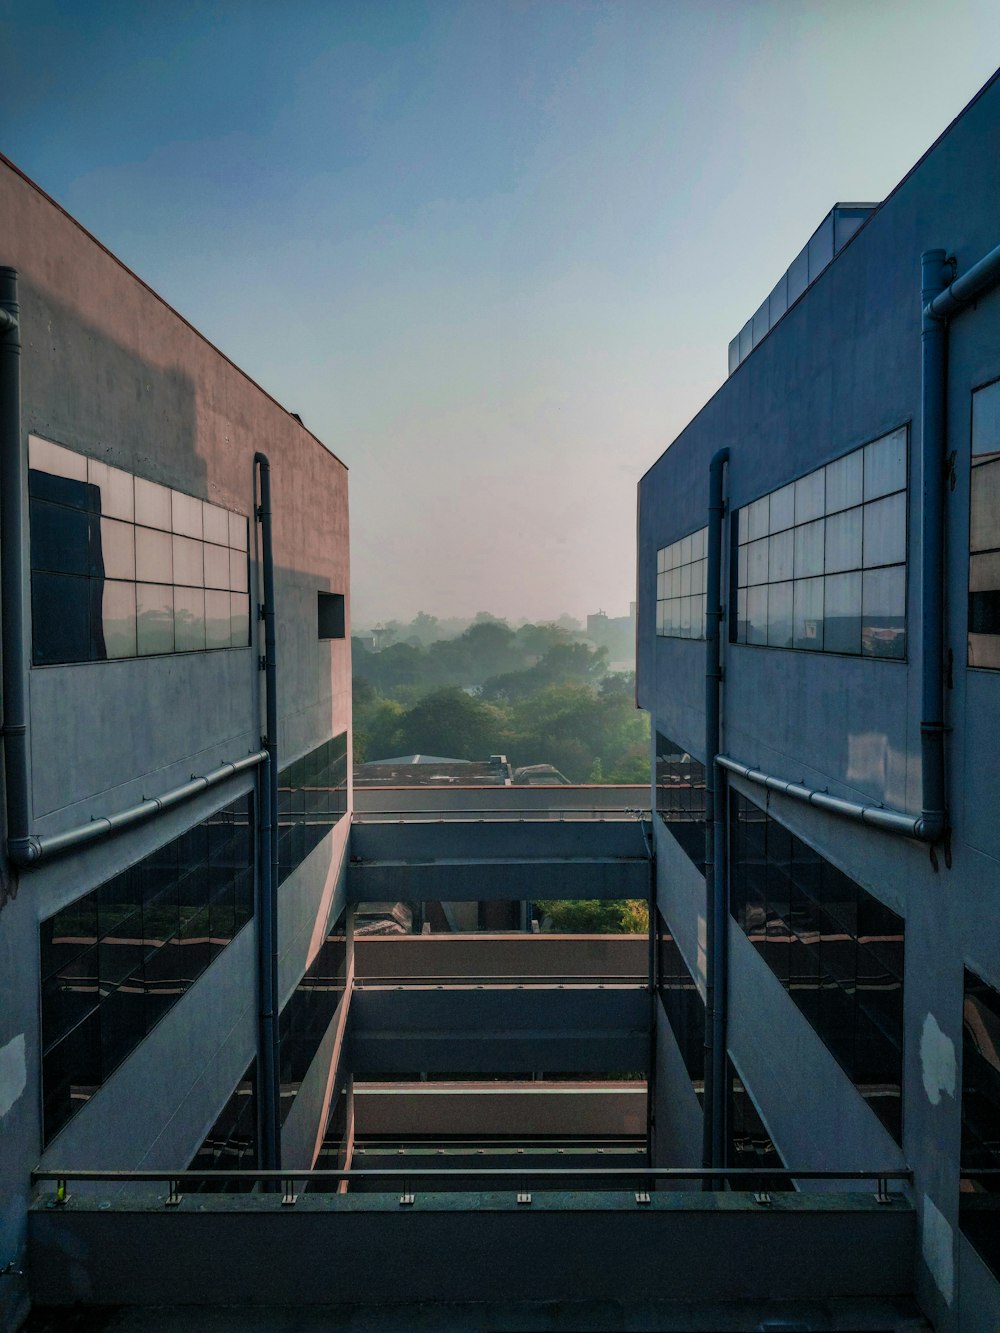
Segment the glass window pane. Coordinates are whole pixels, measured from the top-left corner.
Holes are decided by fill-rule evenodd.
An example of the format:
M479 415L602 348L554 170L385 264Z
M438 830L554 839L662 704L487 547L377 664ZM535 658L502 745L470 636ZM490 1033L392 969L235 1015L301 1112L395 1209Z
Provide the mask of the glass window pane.
M54 573L88 575L91 565L91 516L83 510L50 503L34 497L30 501L30 548L32 569Z
M680 637L687 638L691 637L691 599L688 595L679 599L680 609L680 622L679 631Z
M813 578L794 582L793 647L801 649L821 650L824 646L823 613L824 595L824 578Z
M788 648L792 646L792 592L793 586L791 582L771 584L768 590L768 636L767 641L770 646Z
M825 520L821 518L795 529L794 538L794 574L796 578L816 576L824 572L825 533Z
M230 598L231 612L231 646L236 647L246 647L250 641L250 629L249 620L250 600L248 595L233 593Z
M748 580L748 549L745 545L738 548L738 587L742 588L746 587Z
M738 544L742 545L749 541L749 506L744 506L738 510L737 517L737 526L738 532L737 536Z
M1000 454L1000 380L973 393L972 438L972 457Z
M242 515L229 512L229 545L234 549L245 551L248 549L248 526L247 519Z
M906 557L906 492L900 492L878 502L864 505L864 564L866 568L904 562Z
M859 505L863 498L863 450L856 450L826 467L825 487L826 491L826 513L829 514Z
M825 469L820 469L800 479L795 484L795 523L800 524L820 517L824 514L825 496Z
M172 540L169 533L141 527L136 527L135 532L136 576L140 582L157 583L171 583L173 577L172 554Z
M171 522L171 494L168 488L136 476L134 480L135 500L135 520L137 524L170 532Z
M1000 458L975 465L971 471L970 548L973 552L1000 548Z
M769 496L765 495L752 503L749 507L749 539L754 539L767 536L769 531Z
M175 490L171 494L172 528L174 533L194 538L201 539L203 535L203 501Z
M96 894L92 893L79 899L42 923L40 929L41 951L41 975L44 980L89 947L96 945L98 928L98 902Z
M205 610L205 594L201 588L175 587L174 592L175 650L179 652L204 649L206 645Z
M690 564L684 564L679 571L679 591L680 595L686 597L690 595L692 590L692 568Z
M247 560L245 553L233 549L230 553L230 588L235 592L246 592L248 588Z
M748 635L747 622L747 590L739 589L737 596L737 616L736 641L740 643L746 643Z
M850 573L826 577L824 592L824 648L828 651L852 654L859 654L861 650L861 602L862 590L860 573Z
M137 646L139 655L170 653L174 651L173 587L151 584L139 584L136 589L137 611Z
M862 568L862 509L858 508L831 516L826 521L825 560L825 569L828 573Z
M205 541L224 546L228 545L229 535L229 516L227 511L206 501L203 505L203 535Z
M682 566L690 564L692 557L692 537L689 535L682 539L680 543L679 562Z
M794 514L795 484L793 483L773 492L770 496L769 521L769 532L775 533L791 527L795 521Z
M132 475L98 460L90 458L87 462L89 484L97 490L95 509L103 516L119 519L130 523L134 521L134 485Z
M747 642L751 644L767 644L767 589L766 585L748 588L747 599Z
M905 566L896 566L863 573L863 593L862 650L865 655L896 658L903 658L906 652L905 637Z
M747 547L748 555L747 580L750 585L762 584L767 582L768 574L768 551L769 543L767 537L753 542Z
M773 536L769 540L767 577L769 582L773 583L792 579L793 570L794 534L790 529Z
M95 553L95 564L101 565L92 572L109 579L135 580L135 568L134 527L129 523L103 517L95 521L95 534L98 538L98 549Z
M200 588L204 586L203 542L176 535L172 539L173 557L173 584Z
M230 595L226 590L222 592L207 590L205 595L206 647L211 649L231 646L231 618Z
M50 475L82 482L87 482L87 461L86 457L57 444L33 435L29 435L29 467Z
M902 428L866 446L864 450L864 499L869 500L906 488L906 428Z
M92 654L90 579L80 577L34 572L31 579L33 660L36 665L89 661Z
M204 573L205 587L229 590L230 570L230 553L229 548L205 544L204 549Z
M104 644L104 654L109 659L135 656L137 651L136 605L136 586L129 582L103 581L94 583L95 594L100 600L99 612Z

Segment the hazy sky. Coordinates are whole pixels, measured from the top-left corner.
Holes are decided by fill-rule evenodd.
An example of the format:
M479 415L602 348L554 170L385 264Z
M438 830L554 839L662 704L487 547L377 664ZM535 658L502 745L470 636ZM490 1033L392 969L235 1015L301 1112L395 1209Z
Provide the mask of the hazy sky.
M0 0L0 148L350 464L354 619L488 611L513 617L626 613L634 585L635 482L726 376L728 344L836 200L881 199L991 74L1000 54L1000 6L993 0L827 0L700 0L536 0L192 1Z

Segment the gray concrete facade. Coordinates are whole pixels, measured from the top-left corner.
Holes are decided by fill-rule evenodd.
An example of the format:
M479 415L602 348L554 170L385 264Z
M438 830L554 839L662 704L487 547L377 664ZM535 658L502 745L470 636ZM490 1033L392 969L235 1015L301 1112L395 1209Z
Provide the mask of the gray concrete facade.
M852 800L919 812L921 805L921 253L942 246L963 274L1000 242L1000 179L984 166L1000 152L1000 84L995 78L957 119L655 463L639 485L639 698L659 732L705 761L705 644L655 633L657 551L707 524L709 461L717 449L728 446L727 517L741 507L899 426L909 426L906 660L884 660L732 643L723 622L722 753L773 775ZM903 1139L897 1146L734 921L728 921L731 971L728 1042L730 1053L788 1167L911 1165L918 1222L916 1292L941 1333L984 1328L1000 1306L1000 1288L958 1230L964 967L1000 989L1000 778L994 736L1000 711L1000 672L967 666L971 395L1000 374L1000 291L992 290L951 322L949 337L947 425L951 469L946 495L947 796L952 827L950 857L939 847L936 870L926 846L855 824L733 778L730 791L742 792L905 920ZM659 906L699 982L703 984L705 884L662 825L657 831ZM684 1081L661 1036L656 1086ZM727 545L723 560L725 607L735 600Z

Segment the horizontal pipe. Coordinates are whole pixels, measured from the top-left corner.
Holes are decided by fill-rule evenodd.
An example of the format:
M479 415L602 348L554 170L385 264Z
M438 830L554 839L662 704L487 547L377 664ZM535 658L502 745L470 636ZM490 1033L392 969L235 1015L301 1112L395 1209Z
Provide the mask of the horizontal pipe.
M967 306L1000 281L1000 246L997 246L966 272L947 286L925 305L924 314L936 320L946 320Z
M166 810L176 806L240 773L257 766L267 759L267 751L262 749L236 761L226 763L204 775L198 776L158 797L145 799L140 803L109 816L96 817L87 823L51 836L30 835L9 840L8 853L11 860L20 867L31 867L52 856L85 846L112 834L134 826Z
M833 814L856 821L895 835L932 843L940 837L940 831L934 823L923 816L897 811L881 806L853 802L832 796L825 792L769 775L723 755L718 755L717 762L722 768L757 785Z
M5 334L19 328L19 320L16 314L9 310L0 307L0 334Z

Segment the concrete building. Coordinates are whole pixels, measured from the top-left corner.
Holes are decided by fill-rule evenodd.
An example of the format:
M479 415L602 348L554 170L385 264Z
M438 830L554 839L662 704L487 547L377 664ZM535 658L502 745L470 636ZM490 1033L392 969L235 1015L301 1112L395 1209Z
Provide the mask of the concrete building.
M0 375L6 832L0 892L0 1268L22 1269L31 1169L47 1162L133 1167L188 1164L264 1048L304 975L329 955L345 903L345 861L350 805L347 473L342 462L6 160L0 160ZM323 1134L331 1095L325 1079L307 1083L308 1057L298 1096L272 1130L291 1162ZM259 866L272 776L279 804L271 883L278 946L269 956ZM0 1326L9 1327L26 1303L25 1283L10 1273L0 1278ZM276 661L259 605L277 617L276 697L269 711L263 657ZM258 516L263 483L255 453L269 458L270 515ZM265 547L271 542L274 587L265 591Z
M656 1024L656 1160L781 1163L792 1169L890 1164L912 1169L917 1229L915 1290L923 1310L941 1332L993 1329L1000 1306L1000 1217L995 1208L1000 1148L1000 778L994 736L1000 717L1000 177L989 167L1000 151L1000 81L993 79L880 206L838 206L730 348L730 377L643 478L639 490L639 703L653 715L661 1001Z

